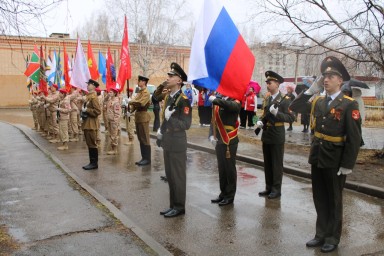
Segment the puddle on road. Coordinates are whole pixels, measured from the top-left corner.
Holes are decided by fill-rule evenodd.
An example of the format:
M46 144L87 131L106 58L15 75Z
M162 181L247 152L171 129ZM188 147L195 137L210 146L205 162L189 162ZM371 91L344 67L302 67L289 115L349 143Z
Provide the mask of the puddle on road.
M19 241L22 242L26 242L28 241L28 237L27 239L26 234L24 230L20 228L10 228L8 229L10 234L14 239Z

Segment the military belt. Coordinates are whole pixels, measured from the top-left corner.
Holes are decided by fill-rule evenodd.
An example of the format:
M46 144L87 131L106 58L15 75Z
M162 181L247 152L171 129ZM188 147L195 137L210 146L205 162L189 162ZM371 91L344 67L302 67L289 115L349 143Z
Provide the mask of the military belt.
M175 129L168 129L167 127L166 132L167 133L174 132L178 132L183 130L177 128Z
M269 122L268 121L267 126L284 126L284 123L282 122L277 122L273 124Z
M340 142L344 142L345 141L345 137L339 137L326 135L316 131L314 135L317 138L327 141L336 143Z
M234 126L224 125L224 128L227 130L232 131L236 128Z

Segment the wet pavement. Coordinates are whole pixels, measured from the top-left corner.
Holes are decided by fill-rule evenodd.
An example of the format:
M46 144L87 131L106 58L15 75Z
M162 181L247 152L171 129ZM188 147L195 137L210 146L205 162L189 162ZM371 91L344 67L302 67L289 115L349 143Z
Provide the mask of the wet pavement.
M168 184L161 181L160 176L164 175L162 151L152 140L152 166L138 167L133 163L140 159L139 146L135 137L135 144L129 146L121 145L127 140L126 133L122 132L118 156L106 156L106 143L103 137L98 170L89 172L82 170L81 166L89 162L85 142L70 143L70 149L65 152L56 151L56 146L49 143L39 135L25 126L21 126L29 136L56 157L72 172L101 195L120 209L122 214L130 219L147 234L176 255L321 255L319 249L306 249L305 242L313 237L315 225L315 210L313 205L310 181L285 174L283 181L283 195L281 200L273 201L258 197L257 193L264 188L264 175L261 167L237 161L238 177L238 189L234 205L221 208L210 203L210 199L216 197L219 192L216 159L215 155L192 149L188 149L187 176L187 195L186 216L166 220L158 212L168 206ZM330 255L384 255L384 200L345 190L344 205L344 224L342 238L338 250ZM30 112L23 110L11 110L12 114L1 112L0 118L30 126L31 122ZM206 139L208 128L200 128L194 125L189 136L189 141L200 146L212 147ZM304 145L309 144L309 136L296 131L302 127L294 127L294 132L287 135L287 142L290 138L297 144L299 140ZM238 153L262 159L262 155L249 143L242 143ZM306 168L307 156L291 153L285 156L285 161L301 161ZM383 133L375 131L372 136L376 138L377 144L382 143ZM242 135L252 134L254 130L241 130ZM15 120L15 116L23 117Z
M304 242L314 237L315 221L316 216L312 198L310 180L284 175L281 200L270 200L258 197L257 193L264 189L264 175L261 167L237 161L238 179L238 187L235 203L229 206L221 207L210 203L210 199L215 198L219 192L216 159L214 155L200 151L188 149L187 170L187 195L186 216L169 219L164 218L158 213L168 206L168 184L161 181L160 176L164 175L162 151L152 140L152 166L138 167L133 163L140 159L139 146L136 139L134 145L127 146L123 145L127 140L126 133L122 132L118 156L106 156L106 143L103 136L98 171L85 171L80 167L88 162L88 155L85 142L70 143L68 151L60 152L56 150L56 145L51 144L28 128L25 132L55 156L77 176L120 209L122 213L158 242L177 255L320 255L320 249L307 249ZM345 190L344 197L344 224L341 242L337 251L328 255L360 255L367 254L384 255L384 200ZM193 142L199 144L207 143L203 138L201 142L194 140Z
M14 255L156 255L145 243L136 241L140 240L108 214L111 214L102 207L95 205L98 203L73 183L71 184L67 177L54 162L42 152L18 129L10 125L0 122L0 225L7 227L9 233L20 246ZM5 249L0 245L0 255L5 255L1 250Z

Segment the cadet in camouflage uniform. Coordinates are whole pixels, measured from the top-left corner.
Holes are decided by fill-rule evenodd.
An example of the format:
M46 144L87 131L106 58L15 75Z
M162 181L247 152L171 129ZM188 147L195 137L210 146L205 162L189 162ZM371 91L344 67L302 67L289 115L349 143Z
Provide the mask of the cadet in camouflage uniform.
M52 143L56 143L60 142L59 137L59 128L57 118L57 113L56 111L58 106L59 100L59 92L57 91L58 87L56 84L51 84L53 85L50 88L50 92L52 93L48 95L48 97L43 96L47 104L46 103L47 108L50 113L49 119L50 131L52 134L52 139L48 141Z
M59 130L60 140L62 144L63 145L56 148L59 150L67 150L68 148L68 143L69 139L68 132L68 124L70 116L71 110L71 105L69 96L67 91L64 88L59 90L59 99L60 99L58 108L57 108L59 124Z
M35 126L31 129L38 131L39 129L38 117L37 110L38 101L37 98L37 92L34 92L33 91L31 100L29 100L30 111L31 109L34 125Z
M79 133L78 124L79 108L77 103L79 94L76 87L72 86L71 89L71 93L68 95L70 102L71 109L69 121L69 128L71 132L72 136L68 141L75 142L79 141Z
M109 155L113 155L117 154L118 138L119 125L120 121L121 113L121 109L120 100L118 96L119 92L119 90L115 88L110 88L109 95L110 100L108 101L107 110L107 117L109 130L110 146L110 150L106 153Z

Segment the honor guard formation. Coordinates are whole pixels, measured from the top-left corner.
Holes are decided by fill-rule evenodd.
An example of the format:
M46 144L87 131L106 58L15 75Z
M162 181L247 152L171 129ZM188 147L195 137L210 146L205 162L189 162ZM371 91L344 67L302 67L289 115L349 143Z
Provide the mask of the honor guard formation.
M88 172L98 168L98 157L102 152L100 145L101 123L104 124L108 145L105 153L111 157L117 154L122 117L126 125L129 145L133 144L135 132L140 146L141 159L137 159L136 165L141 166L151 165L150 121L151 116L148 110L152 104L154 116L153 130L156 134L156 145L162 148L165 174L163 179L167 181L169 188L169 202L159 214L167 218L177 217L186 214L186 192L187 132L192 123L192 108L196 105L200 127L209 126L209 133L200 135L208 138L215 150L217 164L219 176L217 196L210 201L222 208L234 203L237 187L236 155L239 143L238 129L255 129L255 136L261 136L264 167L265 189L257 194L269 200L280 200L284 191L282 187L284 150L286 127L290 132L299 112L302 116L303 132L311 131L313 138L308 160L311 165L313 200L317 216L313 238L306 243L306 247L320 247L323 253L335 251L340 241L343 215L343 190L347 177L353 170L362 141L361 126L361 118L357 101L346 95L341 90L343 83L351 79L349 73L339 59L329 56L324 59L320 65L321 76L308 82L308 88L295 97L293 88L287 88L287 95L278 90L285 79L273 71L265 71L265 85L267 92L261 105L262 116L257 117L258 99L255 84L247 89L242 100L232 98L212 90L187 83L187 75L178 63L172 63L166 80L158 86L152 96L147 87L149 78L142 75L138 75L136 92L128 87L126 95L122 95L119 89L100 90L98 82L89 78L86 91L73 87L69 91L54 84L50 86L48 96L41 91L34 93L30 102L34 123L34 129L52 143L57 143L60 151L68 150L73 142L85 141L89 152L89 163L81 167ZM83 140L78 139L80 135L84 136Z

